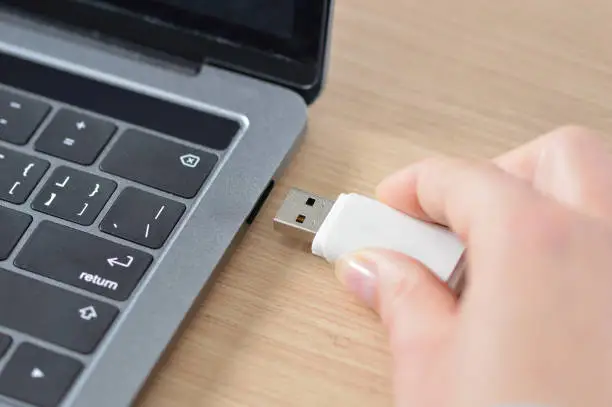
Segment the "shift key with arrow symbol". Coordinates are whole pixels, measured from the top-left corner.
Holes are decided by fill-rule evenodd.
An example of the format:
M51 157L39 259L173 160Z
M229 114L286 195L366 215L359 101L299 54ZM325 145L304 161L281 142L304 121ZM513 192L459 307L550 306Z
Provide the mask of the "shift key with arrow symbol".
M62 225L49 221L43 221L37 227L15 260L15 265L20 268L116 300L124 301L128 298L152 262L153 258L150 254Z

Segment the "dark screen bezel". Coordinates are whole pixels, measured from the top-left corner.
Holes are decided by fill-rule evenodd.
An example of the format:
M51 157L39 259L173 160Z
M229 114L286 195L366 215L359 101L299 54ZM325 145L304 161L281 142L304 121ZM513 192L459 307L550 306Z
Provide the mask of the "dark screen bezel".
M103 3L90 0L56 0L52 2L36 0L0 0L0 6L5 5L43 19L48 19L65 24L85 34L91 34L144 48L169 57L191 63L199 67L203 62L250 75L288 87L301 94L308 104L313 102L321 91L325 64L328 28L333 0L309 0L313 7L309 7L308 11L298 10L296 14L310 13L311 22L302 34L311 36L306 51L299 56L298 45L277 40L268 42L272 38L261 33L257 36L247 28L235 28L236 33L251 35L251 40L241 41L190 29L186 21L152 18L142 18L143 14L137 9L119 9L112 4L122 0L107 0ZM308 20L304 19L296 25L304 24Z
M294 0L296 5L293 23L294 31L289 39L282 38L243 26L228 23L219 19L195 14L169 5L158 0L140 1L134 1L129 4L129 9L125 7L126 0L67 0L93 4L97 2L107 3L116 6L119 13L123 7L128 12L132 12L153 17L159 20L159 23L196 35L214 38L221 38L239 47L243 46L277 54L282 57L304 63L312 63L316 61L318 55L320 31L323 23L324 9L324 1L316 0Z

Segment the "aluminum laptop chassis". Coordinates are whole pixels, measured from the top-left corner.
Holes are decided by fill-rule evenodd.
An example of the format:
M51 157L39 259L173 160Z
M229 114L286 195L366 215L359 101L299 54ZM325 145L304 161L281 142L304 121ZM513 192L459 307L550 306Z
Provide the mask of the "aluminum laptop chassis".
M306 105L298 95L280 87L222 70L206 66L195 76L121 50L113 49L50 27L42 27L0 12L0 53L6 53L171 101L238 119L243 127L226 151L213 151L219 155L219 163L194 201L173 237L162 249L153 252L156 260L128 302L116 304L122 311L93 356L69 355L86 363L86 368L64 400L62 406L96 407L127 406L134 402L173 339L180 334L180 326L211 286L215 276L248 226L246 221L271 181L280 174L290 158L304 132L307 120ZM39 345L39 340L8 330L17 344L25 339ZM0 267L36 278L6 262ZM30 211L35 221L26 233L31 233L43 215ZM102 235L95 225L78 228L97 235ZM26 406L9 402L0 396L0 407ZM66 354L63 349L44 343L48 349ZM119 181L119 189L132 183ZM45 156L53 165L60 160ZM9 355L0 362L1 370ZM93 167L90 172L99 174Z

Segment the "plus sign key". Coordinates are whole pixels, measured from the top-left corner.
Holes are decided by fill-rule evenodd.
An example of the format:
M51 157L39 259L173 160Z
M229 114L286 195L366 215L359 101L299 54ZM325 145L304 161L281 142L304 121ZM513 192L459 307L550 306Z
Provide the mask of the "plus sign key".
M49 167L49 162L7 149L0 147L0 200L2 200L16 204L21 204L25 202Z
M116 131L116 127L113 123L78 112L62 108L43 132L35 146L36 150L83 165L90 165L95 161L102 150Z

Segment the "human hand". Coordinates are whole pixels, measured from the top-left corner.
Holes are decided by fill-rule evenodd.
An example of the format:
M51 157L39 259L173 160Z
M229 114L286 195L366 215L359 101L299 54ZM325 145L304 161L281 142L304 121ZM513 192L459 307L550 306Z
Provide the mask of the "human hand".
M568 126L555 131L491 161L477 161L443 158L425 160L390 176L379 185L377 193L380 200L412 216L446 225L461 237L467 248L467 284L459 300L421 264L403 255L382 250L366 250L343 257L335 267L341 281L379 314L388 332L394 363L395 402L398 407L494 407L514 403L534 403L554 407L612 406L612 185L612 161L602 141L587 130Z

